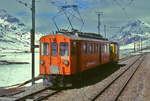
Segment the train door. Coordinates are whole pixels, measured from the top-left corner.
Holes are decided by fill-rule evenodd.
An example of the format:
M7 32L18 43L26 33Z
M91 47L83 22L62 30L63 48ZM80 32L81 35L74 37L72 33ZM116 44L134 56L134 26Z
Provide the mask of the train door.
M76 41L72 41L71 44L71 61L72 73L74 74L79 72L79 59L78 55L79 55L78 51L79 43Z
M76 69L78 73L81 71L81 61L82 63L81 56L81 42L79 40L77 43L77 53L76 51L77 58L76 59L77 65Z
M59 45L59 44L56 40L52 39L50 41L50 60L49 58L50 64L50 68L49 66L51 74L59 74L59 70L60 64L61 60L60 62L60 57L58 53Z
M69 73L69 76L71 72L70 71L70 42L64 41L62 42L61 40L59 47L59 53L61 61L61 62L60 66L61 64L60 68L61 74L68 75Z

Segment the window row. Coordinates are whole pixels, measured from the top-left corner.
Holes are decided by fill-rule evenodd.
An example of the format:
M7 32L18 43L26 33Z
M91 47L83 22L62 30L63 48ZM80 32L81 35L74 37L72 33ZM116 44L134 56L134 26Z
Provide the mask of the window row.
M82 52L85 53L93 53L94 54L102 52L109 53L109 44L101 45L102 44L92 43L82 43L82 47L81 45L82 49Z
M69 54L68 43L63 42L61 43L60 44L60 56L68 56ZM48 56L50 52L48 46L49 48L49 44L47 43L41 43L41 55L44 56ZM55 43L51 43L51 48L50 46L51 52L51 56L57 56L58 54L58 44L54 42Z
M96 54L101 52L105 53L109 53L110 49L109 51L109 44L104 44L104 45L96 43L82 43L81 45L82 53L87 53ZM51 56L57 56L58 54L58 43L54 42L53 44L52 42L50 46L51 54L50 53L49 48L49 44L47 43L41 43L41 55L44 56L48 56L50 54ZM59 51L60 56L68 56L69 54L69 47L68 43L64 42L61 42L59 45L60 48ZM72 49L72 52L70 53L75 54L75 48L77 47L72 47L71 51Z
M111 52L110 51L110 47L109 44L104 44L106 45L101 45L101 51L107 53Z

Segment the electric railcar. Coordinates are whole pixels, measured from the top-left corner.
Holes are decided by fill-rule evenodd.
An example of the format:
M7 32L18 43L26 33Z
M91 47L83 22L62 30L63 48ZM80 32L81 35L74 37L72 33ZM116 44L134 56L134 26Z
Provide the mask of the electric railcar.
M49 35L48 35L41 37L40 42L40 75L44 75L44 83L47 84L53 84L51 85L60 84L71 84L72 86L72 82L76 76L76 75L80 74L85 71L94 68L103 64L106 64L110 62L117 62L119 57L118 43L111 42L103 38L99 35L91 33L71 32L59 32L63 34Z

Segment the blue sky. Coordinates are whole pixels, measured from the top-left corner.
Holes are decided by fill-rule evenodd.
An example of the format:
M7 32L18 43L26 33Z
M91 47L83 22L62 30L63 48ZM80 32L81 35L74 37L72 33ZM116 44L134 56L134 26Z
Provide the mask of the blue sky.
M79 6L79 10L84 20L85 24L83 28L83 31L90 32L97 32L97 17L96 13L97 11L101 11L104 13L101 17L102 24L101 29L101 33L103 33L103 26L105 23L108 27L107 26L107 30L110 34L118 31L116 30L118 29L111 29L110 26L122 26L126 24L131 21L133 21L137 19L140 19L148 23L150 23L150 4L150 0L37 0L36 5L36 28L38 32L46 33L50 34L52 31L56 31L56 29L51 19L57 14L59 10L58 7L62 6L66 4L75 4ZM7 10L8 12L9 13L15 16L21 20L23 22L30 28L31 26L31 13L30 9L25 7L14 0L0 0L0 8L3 9ZM58 22L59 27L63 28L67 28L69 24L65 17L63 13L61 13L61 15L56 18L57 24ZM72 22L75 28L80 28L82 23L78 20L75 18L73 18ZM31 0L21 0L29 4L31 4ZM69 11L79 17L79 15L75 12L72 10ZM50 3L53 2L53 4Z

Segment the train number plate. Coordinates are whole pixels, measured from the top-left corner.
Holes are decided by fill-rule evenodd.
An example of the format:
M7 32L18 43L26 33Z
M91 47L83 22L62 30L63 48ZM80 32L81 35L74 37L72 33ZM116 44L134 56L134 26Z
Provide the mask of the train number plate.
M50 66L50 72L53 74L59 74L59 67L57 66Z

